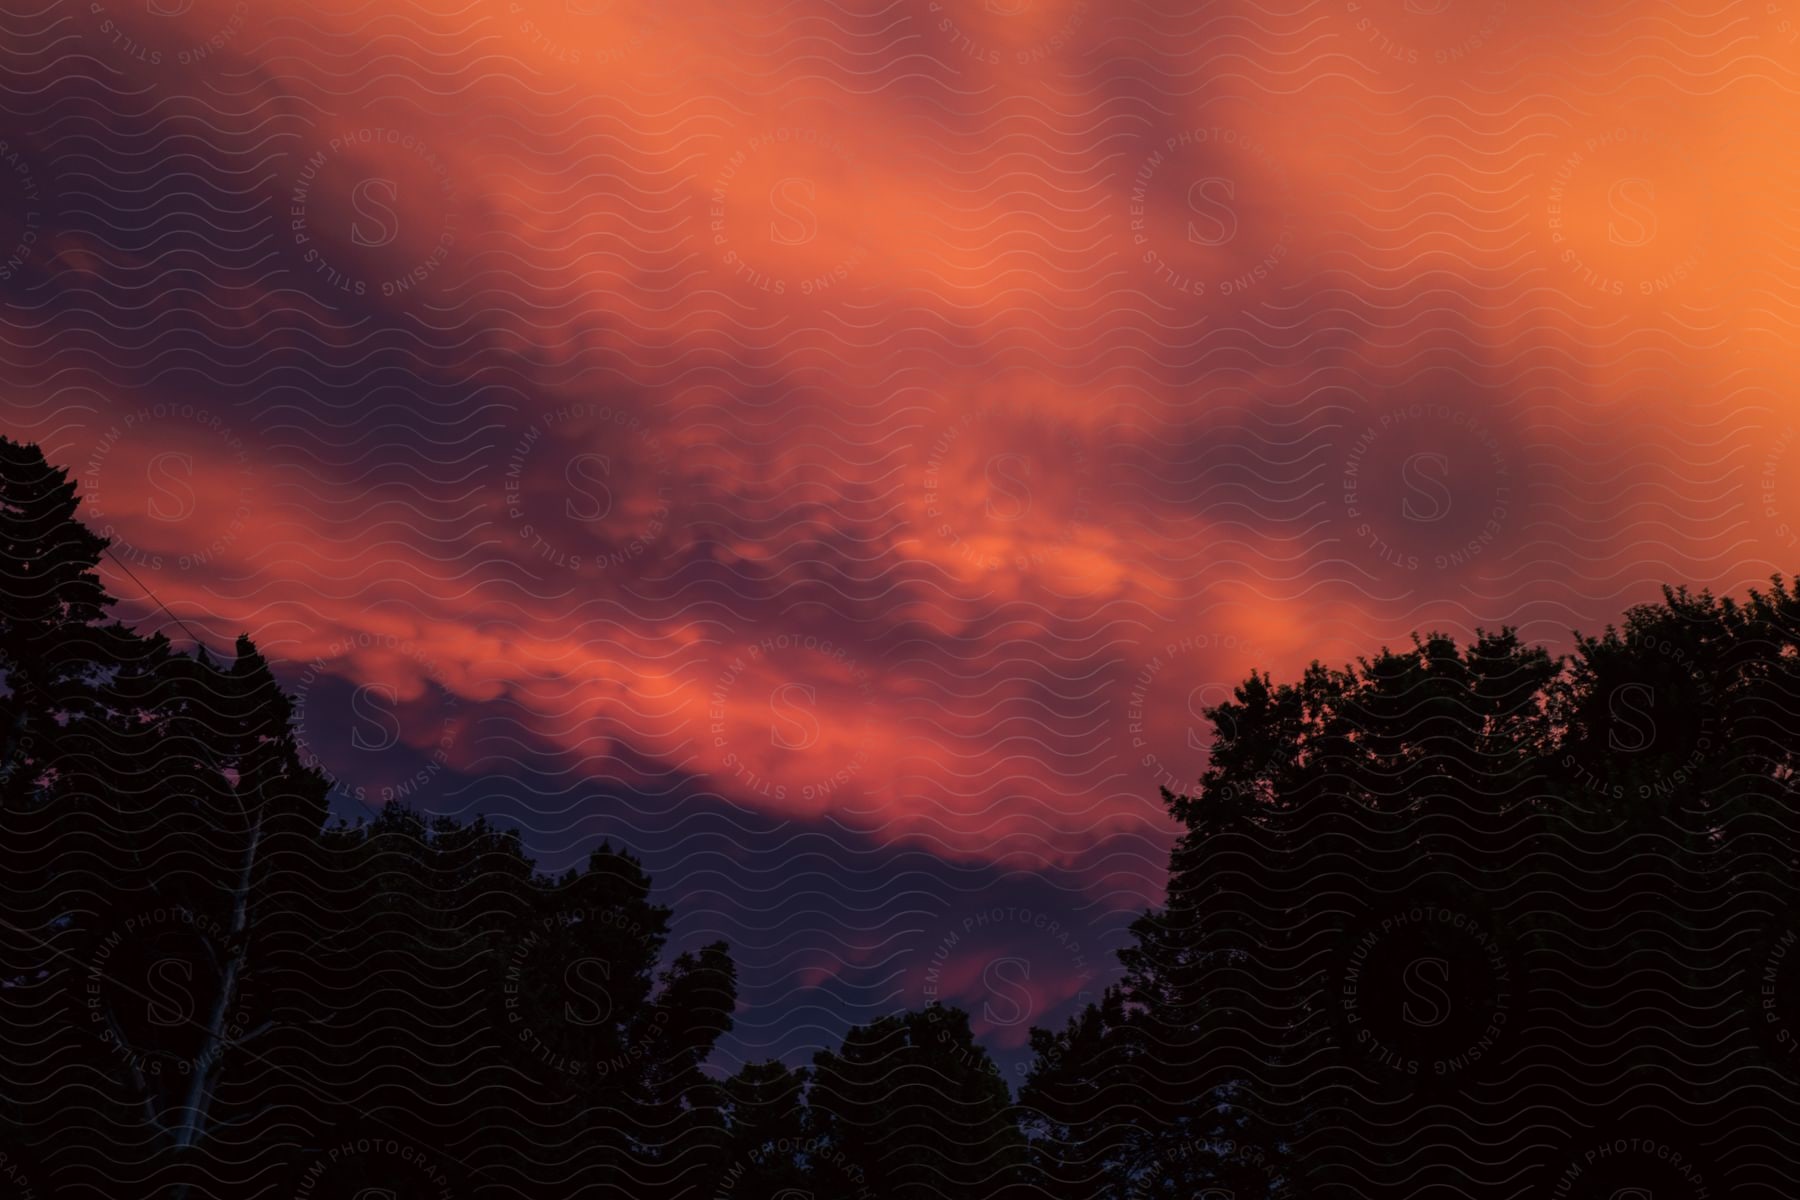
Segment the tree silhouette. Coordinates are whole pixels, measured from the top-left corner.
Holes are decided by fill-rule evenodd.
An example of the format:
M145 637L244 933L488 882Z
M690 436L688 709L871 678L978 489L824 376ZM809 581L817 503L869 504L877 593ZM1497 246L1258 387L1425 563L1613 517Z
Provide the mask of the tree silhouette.
M1628 1195L1644 1184L1684 1196L1731 1163L1743 1187L1774 1186L1780 1170L1752 1130L1769 1127L1795 1098L1792 1069L1776 1072L1753 1026L1782 1022L1799 992L1753 1006L1740 993L1792 920L1792 833L1800 599L1779 579L1741 604L1673 589L1559 661L1502 630L1462 647L1437 634L1336 671L1316 664L1292 685L1253 675L1209 716L1235 736L1220 741L1194 794L1164 798L1185 829L1173 852L1167 904L1136 922L1121 984L1059 1031L1035 1035L1036 1065L1021 1096L1038 1171L1067 1195L1360 1195L1436 1187L1465 1196ZM1795 986L1778 972L1765 994Z
M819 1156L816 1178L824 1192L909 1200L960 1192L985 1196L1006 1195L1018 1182L1025 1151L1005 1085L986 1051L974 1042L966 1012L934 1004L921 1011L904 1013L849 1030L838 1052L823 1051L815 1056L814 1083L809 1098L818 1131L831 1153Z
M0 506L8 603L0 618L0 665L7 682L8 755L4 764L5 974L10 1027L43 1031L7 1059L9 1109L39 1122L61 1110L68 1121L47 1123L76 1150L93 1150L84 1137L105 1138L112 1158L80 1154L76 1169L116 1168L121 1174L152 1179L174 1159L195 1160L230 1116L232 1094L258 1073L241 1052L279 1021L279 999L299 970L288 902L323 817L323 781L299 764L288 728L289 706L265 663L245 639L230 664L174 653L163 637L141 638L104 617L111 602L94 572L105 543L74 522L74 488L33 449L0 440Z
M722 1085L724 1136L712 1174L711 1194L732 1196L737 1200L795 1200L818 1193L814 1175L830 1152L817 1130L805 1097L810 1075L805 1069L792 1069L777 1061L747 1064Z
M354 824L327 824L327 781L296 752L291 701L247 637L225 657L122 626L97 571L107 543L80 524L75 486L35 449L0 438L0 1067L0 1181L39 1194L200 1197L347 1195L734 1197L1205 1197L1234 1200L1389 1194L1576 1200L1790 1194L1784 1136L1800 1098L1800 896L1796 890L1796 754L1800 752L1800 594L1779 578L1741 601L1672 589L1558 659L1503 629L1462 644L1437 634L1284 684L1253 674L1208 715L1223 731L1192 794L1162 793L1178 825L1165 904L1134 921L1119 982L1060 1029L1032 1031L1033 1066L1015 1105L963 1012L935 1005L857 1026L807 1069L766 1061L727 1074L711 1059L737 1008L736 970L722 942L669 956L671 919L638 860L609 844L558 876L539 871L514 830L390 807Z
M9 1038L0 1066L0 1144L12 1161L89 1195L220 1195L507 1190L536 1195L582 1171L606 1180L599 1194L664 1195L696 1186L693 1148L718 1142L719 1089L701 1068L735 1006L735 972L722 942L677 957L659 972L670 913L649 901L649 879L630 856L602 845L579 872L539 874L514 833L389 807L370 821L326 828L326 779L302 764L291 735L292 705L248 638L227 664L112 623L96 567L106 543L78 523L75 486L35 449L0 439L0 727L8 731L0 771L0 855L4 856L0 986Z

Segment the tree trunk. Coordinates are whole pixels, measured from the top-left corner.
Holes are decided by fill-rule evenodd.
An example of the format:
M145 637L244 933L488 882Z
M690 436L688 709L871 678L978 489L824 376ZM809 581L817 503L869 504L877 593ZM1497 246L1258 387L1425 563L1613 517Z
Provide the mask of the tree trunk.
M173 1125L176 1147L180 1150L189 1149L204 1136L212 1095L209 1085L223 1059L228 1022L237 988L247 960L248 907L253 873L263 825L264 808L260 808L250 831L235 891L230 936L231 952L224 965L220 985L191 1083L177 1121ZM189 1188L184 1182L173 1190L174 1200L185 1200Z

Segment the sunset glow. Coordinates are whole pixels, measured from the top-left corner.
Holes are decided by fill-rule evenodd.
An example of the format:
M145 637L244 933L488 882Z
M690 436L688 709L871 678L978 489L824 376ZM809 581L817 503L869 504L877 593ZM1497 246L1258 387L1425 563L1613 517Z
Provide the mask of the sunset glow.
M1188 5L1039 0L657 4L649 0L485 0L442 6L338 0L81 0L7 16L8 117L0 134L0 284L5 296L3 425L76 477L126 621L220 648L247 631L299 695L302 749L346 784L333 803L352 819L397 796L436 813L492 813L558 866L609 838L637 852L679 910L677 940L741 944L747 1008L733 1056L793 1055L836 1040L846 1022L936 996L970 1007L977 1035L1003 1054L1101 988L1132 915L1159 900L1173 828L1157 789L1192 786L1216 733L1201 713L1254 669L1282 678L1426 631L1508 626L1557 649L1673 581L1735 592L1800 566L1800 409L1793 272L1800 261L1800 2L1557 5L1501 0L1316 0ZM1033 973L998 985L943 945L1033 945Z

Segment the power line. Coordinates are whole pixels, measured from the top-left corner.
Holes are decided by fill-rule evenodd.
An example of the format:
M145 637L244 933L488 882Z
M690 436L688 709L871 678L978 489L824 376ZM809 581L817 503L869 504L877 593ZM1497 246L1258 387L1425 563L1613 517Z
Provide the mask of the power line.
M104 554L137 585L147 597L193 640L197 648L204 650L211 650L172 610L107 547L102 546Z

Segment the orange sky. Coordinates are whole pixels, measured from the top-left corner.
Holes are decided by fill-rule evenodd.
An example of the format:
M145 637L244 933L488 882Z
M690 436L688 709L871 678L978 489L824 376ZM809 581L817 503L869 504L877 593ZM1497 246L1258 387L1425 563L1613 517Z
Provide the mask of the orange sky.
M1197 777L1210 733L1196 714L1254 665L1290 676L1315 656L1337 662L1424 629L1510 624L1559 647L1672 581L1739 590L1800 562L1800 402L1794 399L1798 6L1790 0L1586 6L1494 0L1336 0L1164 5L1043 0L655 4L649 0L482 0L442 8L377 1L105 0L24 15L0 157L8 428L70 467L137 582L113 576L130 616L160 621L139 582L216 645L243 628L288 667L375 689L400 742L457 778L524 772L556 782L525 823L547 837L577 826L592 787L685 796L988 868L1064 869L1109 910L1155 900L1168 830L1154 789ZM362 743L302 725L323 761L351 770ZM444 808L479 803L446 784Z

